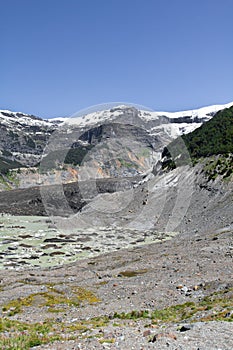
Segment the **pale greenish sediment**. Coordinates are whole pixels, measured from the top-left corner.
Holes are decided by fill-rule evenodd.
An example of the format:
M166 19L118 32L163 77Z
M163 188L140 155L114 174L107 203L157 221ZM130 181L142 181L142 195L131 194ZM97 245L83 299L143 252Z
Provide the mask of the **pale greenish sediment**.
M167 233L156 232L152 230L144 231L138 231L133 229L112 227L80 228L62 231L57 229L50 218L45 217L27 216L18 216L2 215L0 219L0 269L18 269L60 266L64 264L71 263L81 259L125 248L131 248L140 245L149 244L169 239L177 234L173 232Z

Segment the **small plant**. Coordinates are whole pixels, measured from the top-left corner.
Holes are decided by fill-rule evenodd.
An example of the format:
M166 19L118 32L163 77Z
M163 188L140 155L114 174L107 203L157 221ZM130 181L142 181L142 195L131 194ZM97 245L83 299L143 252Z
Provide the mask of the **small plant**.
M108 338L106 339L100 339L99 342L100 344L109 343L110 344L115 343L115 339L113 338Z
M46 322L42 323L29 324L21 322L16 321L12 321L8 319L2 318L0 324L0 331L5 334L0 335L0 348L3 350L25 350L29 349L34 346L50 343L60 339L60 337L55 331L52 324Z

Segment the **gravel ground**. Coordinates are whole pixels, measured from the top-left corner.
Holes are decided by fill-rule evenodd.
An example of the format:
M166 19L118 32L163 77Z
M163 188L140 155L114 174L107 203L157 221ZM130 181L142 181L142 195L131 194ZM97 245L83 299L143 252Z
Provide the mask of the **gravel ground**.
M194 324L190 331L183 332L177 331L176 327L166 327L155 330L148 330L143 332L143 326L139 323L135 324L133 329L129 326L124 328L110 327L103 333L107 340L110 337L114 337L115 343L111 344L107 343L100 344L97 339L86 339L83 341L66 341L40 347L36 347L35 349L46 349L61 350L65 349L70 350L72 349L81 350L108 349L135 350L156 349L161 350L167 349L174 350L230 350L233 348L232 331L232 324L224 322L214 322L208 323L201 322ZM147 333L151 333L148 337Z
M11 316L2 310L2 316L29 323L38 322L43 322L47 319L53 319L57 326L63 325L60 335L65 340L33 348L38 349L123 349L133 349L222 350L233 350L233 325L232 321L233 291L233 267L232 263L233 251L233 230L229 227L215 232L180 234L170 240L159 243L141 246L101 255L57 268L38 269L17 271L8 271L2 270L0 274L1 284L0 294L1 306L6 305L11 300L21 300L31 295L36 295L41 297L42 293L56 293L71 299L73 291L79 288L90 291L97 299L91 304L87 299L78 305L69 305L59 309L56 313L51 311L47 305L42 306L38 300L27 306L23 306L21 311ZM188 302L196 305L208 296L214 300L210 307L203 307L190 317L178 317L175 311L171 318L164 319L147 317L133 317L129 319L123 317L122 313L145 310L151 315L155 310L163 310L173 305L183 305ZM84 322L88 324L84 332L75 330L72 340L68 340L68 327L75 326L79 322ZM108 321L97 326L93 325L92 321L94 317L106 317Z

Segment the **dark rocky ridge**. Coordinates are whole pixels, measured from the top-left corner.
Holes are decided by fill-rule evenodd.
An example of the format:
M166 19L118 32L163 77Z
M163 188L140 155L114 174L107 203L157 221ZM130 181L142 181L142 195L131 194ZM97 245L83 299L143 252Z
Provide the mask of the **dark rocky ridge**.
M151 136L147 130L139 127L134 124L124 123L107 123L109 124L104 124L94 128L92 128L85 132L80 136L80 141L86 141L91 144L94 145L106 139L111 138L117 138L119 139L132 137L143 144L147 144L147 146L155 149L162 145L159 136Z
M64 210L63 202L59 196L60 189L64 190L64 195L71 210L75 213L79 211L92 199L98 194L105 193L111 193L131 188L140 180L140 176L134 178L108 179L98 179L95 181L89 181L78 183L79 182L61 185L45 186L43 188L39 186L26 189L20 189L0 192L0 212L15 215L29 215L42 216L47 215L46 209L43 203L43 199L41 195L41 190L49 194L49 198L46 199L46 203L50 209L50 214L64 216L68 215Z

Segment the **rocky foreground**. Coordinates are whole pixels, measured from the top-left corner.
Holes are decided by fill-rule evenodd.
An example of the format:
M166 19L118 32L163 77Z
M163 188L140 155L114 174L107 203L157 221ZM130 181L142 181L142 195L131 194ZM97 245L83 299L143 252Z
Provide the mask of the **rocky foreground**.
M1 284L0 290L1 314L1 334L0 345L1 349L88 349L131 349L228 350L233 349L233 266L232 262L233 252L233 228L229 226L224 229L202 233L182 233L167 241L135 247L101 255L57 268L23 270L19 271L1 270L0 274Z

